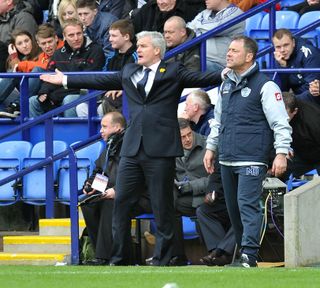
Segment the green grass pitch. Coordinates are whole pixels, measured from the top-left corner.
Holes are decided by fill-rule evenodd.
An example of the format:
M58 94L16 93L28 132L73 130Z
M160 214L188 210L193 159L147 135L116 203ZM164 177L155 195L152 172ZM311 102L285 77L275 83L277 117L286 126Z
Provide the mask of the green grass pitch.
M266 287L270 288L285 287L296 288L311 287L320 288L320 268L301 268L297 269L277 268L254 268L250 269L230 268L219 268L200 266L172 267L143 267L139 266L127 267L106 267L70 266L0 266L0 288L7 288L81 288L93 287L97 288L101 287L106 288L161 288L167 283L176 283L179 288L214 288L218 287L227 288L261 288Z

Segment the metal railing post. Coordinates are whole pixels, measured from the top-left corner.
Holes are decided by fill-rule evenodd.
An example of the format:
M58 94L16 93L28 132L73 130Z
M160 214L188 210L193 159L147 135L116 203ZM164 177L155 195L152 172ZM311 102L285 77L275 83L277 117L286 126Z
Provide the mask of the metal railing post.
M69 159L70 175L69 173L70 181L70 210L71 232L71 264L75 265L79 264L79 223L78 206L77 208L78 200L78 184L77 165L77 161L75 153L71 146L69 149Z
M207 66L206 61L206 50L207 52L206 45L206 41L202 41L200 45L200 61L201 61L200 63L201 71L206 71Z
M20 85L20 110L21 114L20 121L21 124L26 121L27 116L28 118L29 112L29 100L28 91L29 87L28 78L24 76L21 78ZM22 131L22 139L26 141L30 141L30 129L27 129Z
M54 218L54 162L50 162L46 167L46 218ZM53 148L53 120L50 118L45 120L45 158L52 157L54 153Z

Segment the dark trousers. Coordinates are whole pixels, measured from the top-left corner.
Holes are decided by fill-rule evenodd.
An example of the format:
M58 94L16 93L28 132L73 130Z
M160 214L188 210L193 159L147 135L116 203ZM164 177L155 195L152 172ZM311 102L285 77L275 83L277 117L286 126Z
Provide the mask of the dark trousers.
M260 233L262 222L262 211L260 205L260 201L262 193L262 182L265 178L267 167L262 165L248 166L229 166L221 165L221 173L225 196L226 203L232 226L234 230L236 242L241 249L241 252L256 257L260 246Z
M150 197L152 210L154 214L157 228L156 237L156 242L153 259L155 265L167 265L172 256L174 232L173 184L175 169L175 157L149 157L145 152L142 146L135 157L122 157L119 164L116 188L116 193L113 222L114 236L114 243L111 263L118 265L131 265L130 228L130 211L132 207L136 205L139 199L141 189L146 183Z
M201 232L203 238L206 245L208 251L216 249L220 249L232 255L235 247L235 237L230 222L229 216L227 210L223 211L216 210L214 206L215 205L211 206L205 203L204 203L198 207L196 211L197 217Z
M113 212L114 204L114 200L109 200L101 200L97 202L93 202L82 206L82 210L88 231L89 236L95 249L95 257L97 258L109 260L111 259L111 253L113 245L112 226ZM145 213L152 213L149 199L143 195L136 206L133 208L130 214L130 219L138 215Z
M192 206L193 196L190 195L186 196L180 197L175 200L175 226L174 249L173 256L186 257L185 255L184 242L183 233L183 229L182 216L190 216L188 217L196 216L196 209Z
M87 204L81 207L88 232L90 238L95 249L95 257L102 259L110 260L111 256L112 242L112 224L113 200L100 200L100 201Z

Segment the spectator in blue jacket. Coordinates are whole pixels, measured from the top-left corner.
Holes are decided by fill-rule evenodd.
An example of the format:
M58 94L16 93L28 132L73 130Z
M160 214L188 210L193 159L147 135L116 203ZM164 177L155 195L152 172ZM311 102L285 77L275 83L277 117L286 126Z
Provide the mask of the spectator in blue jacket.
M191 126L193 131L202 135L208 136L210 132L210 122L214 117L214 107L211 103L209 96L205 91L201 90L194 90L187 96L186 101L185 109L184 111L186 115L191 122Z
M85 27L85 34L94 42L100 44L103 48L106 57L108 57L113 50L109 41L109 28L113 22L119 19L112 14L108 12L102 12L98 10L97 4L95 0L78 0L76 4L77 12L79 19Z
M286 29L279 29L274 33L272 40L274 47L274 57L278 67L287 68L320 68L320 51L310 43L304 39L298 37L294 37L290 31ZM299 100L310 101L319 105L320 105L320 97L316 97L309 92L309 84L320 77L320 73L310 72L305 73L292 73L288 74L284 73L279 73L282 91L288 91L291 89Z

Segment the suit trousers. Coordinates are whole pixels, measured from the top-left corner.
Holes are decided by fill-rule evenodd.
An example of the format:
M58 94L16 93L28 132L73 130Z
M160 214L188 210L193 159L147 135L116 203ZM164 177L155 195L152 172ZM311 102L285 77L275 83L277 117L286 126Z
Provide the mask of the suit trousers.
M257 258L258 251L260 246L260 234L262 222L262 210L260 206L260 202L262 193L262 183L266 175L267 167L263 165L241 166L229 166L221 165L221 173L225 196L226 203L232 226L234 230L236 241L239 247L241 247L241 252Z
M132 157L128 157L122 156L120 160L117 177L116 186L116 193L113 222L114 236L114 243L111 262L116 265L131 265L130 212L139 200L142 189L146 184L150 198L152 211L153 211L157 228L156 237L156 242L153 259L154 265L164 266L168 264L172 256L174 232L174 216L173 193L175 166L175 157L151 157L146 154L142 144L141 143L138 153Z
M223 211L216 211L215 207L204 203L198 207L196 213L202 236L206 245L208 251L216 249L220 249L232 255L235 247L235 239L232 227L231 226L227 210Z

